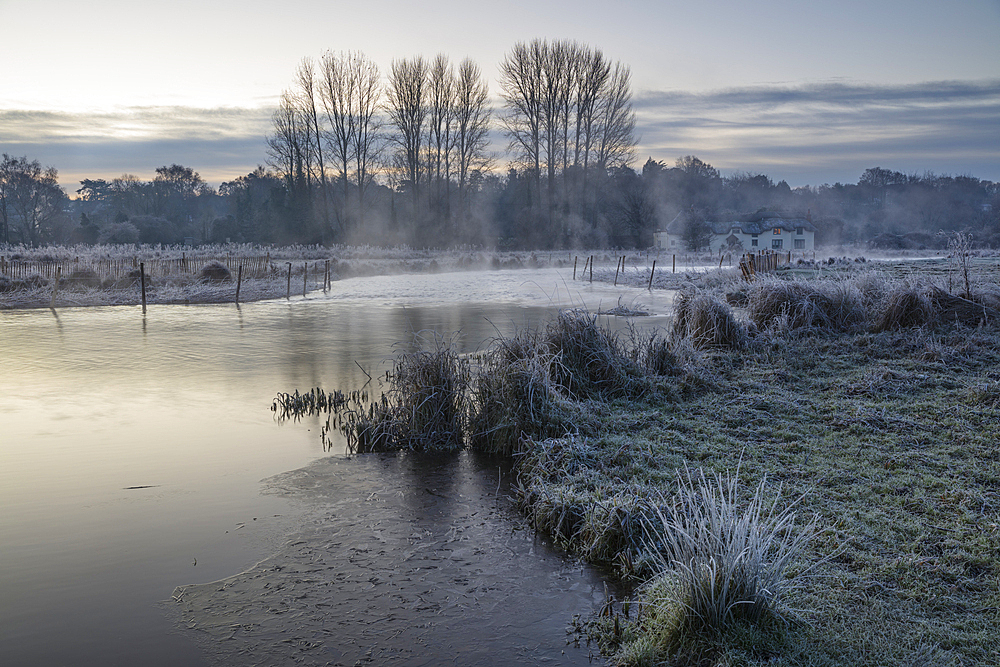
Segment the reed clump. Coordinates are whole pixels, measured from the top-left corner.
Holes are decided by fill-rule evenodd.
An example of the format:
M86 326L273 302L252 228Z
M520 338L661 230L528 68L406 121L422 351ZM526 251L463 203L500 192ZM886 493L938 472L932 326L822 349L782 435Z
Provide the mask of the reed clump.
M873 331L879 332L902 328L923 327L931 324L938 318L939 313L928 286L901 282L890 287L884 294L874 309L872 327Z
M597 316L584 311L573 310L560 312L557 318L544 329L544 339L548 349L557 358L553 368L553 380L572 397L576 398L637 396L650 390L648 375L634 360L617 335L608 329L597 324Z
M690 338L696 348L720 347L740 349L745 348L749 342L749 333L746 326L736 318L731 308L711 294L689 290L683 290L675 297L674 322L674 335Z
M398 354L392 369L388 374L389 388L366 407L358 402L347 410L341 422L341 430L347 437L349 449L357 453L398 450L425 451L447 451L461 448L464 443L470 370L468 360L460 356L453 341L433 335L429 349L406 350Z
M748 295L748 317L760 329L779 328L821 330L847 332L863 329L867 321L867 313L860 290L850 280L813 281L785 280L768 276L754 282Z
M339 390L328 392L317 386L307 392L301 393L297 390L293 393L279 393L273 401L271 409L279 420L291 419L296 420L307 415L323 413L333 413L343 408L348 402L350 397ZM357 400L364 400L368 394L351 394Z
M551 436L559 431L568 417L570 410L562 389L553 378L558 360L557 355L551 352L539 332L521 331L509 337L499 337L479 358L470 393L469 444L474 449L493 454L509 455L519 452L526 439Z

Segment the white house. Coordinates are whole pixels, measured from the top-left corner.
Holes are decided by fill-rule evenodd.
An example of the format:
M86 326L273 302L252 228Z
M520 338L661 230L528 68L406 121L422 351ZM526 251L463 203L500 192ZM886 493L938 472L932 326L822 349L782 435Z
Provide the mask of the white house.
M752 220L725 222L707 222L711 229L710 250L714 253L731 250L749 252L760 250L793 251L811 251L815 249L815 227L808 218L788 218L770 212L754 215ZM654 232L654 248L676 252L689 252L690 248L684 237L685 223L679 214L663 230Z

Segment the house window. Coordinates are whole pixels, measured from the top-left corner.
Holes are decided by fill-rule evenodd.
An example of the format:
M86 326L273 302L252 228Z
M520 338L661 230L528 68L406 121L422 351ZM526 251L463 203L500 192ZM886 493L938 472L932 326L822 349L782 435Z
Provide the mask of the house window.
M794 249L805 249L805 240L803 239L794 239Z
M782 239L775 239L773 240L772 241L772 249L778 250L782 248L783 243Z
M758 234L755 233L750 236L755 239L758 238Z
M781 233L781 229L780 227L777 227L773 228L773 234L776 235L780 235Z
M754 247L758 247L758 239L754 238L751 241L751 246Z
M804 234L804 231L802 227L798 227L800 228L796 228L796 235L801 236Z

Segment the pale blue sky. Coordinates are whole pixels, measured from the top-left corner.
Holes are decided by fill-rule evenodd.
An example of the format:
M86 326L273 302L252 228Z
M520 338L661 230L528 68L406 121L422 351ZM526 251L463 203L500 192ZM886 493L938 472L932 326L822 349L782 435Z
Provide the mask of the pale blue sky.
M711 0L699 2L514 2L486 4L453 1L357 3L259 0L150 3L109 0L78 1L0 0L0 152L29 156L60 169L60 180L68 189L82 177L114 177L126 171L148 179L156 166L177 162L191 166L215 183L246 173L263 160L269 112L303 55L318 57L326 50L362 50L384 70L393 58L444 53L456 61L470 55L494 81L497 65L514 43L538 37L578 39L631 66L641 137L636 167L649 156L669 162L692 153L724 170L759 171L794 185L856 181L863 169L876 165L899 170L963 173L1000 181L1000 0L794 2L787 0L758 3Z

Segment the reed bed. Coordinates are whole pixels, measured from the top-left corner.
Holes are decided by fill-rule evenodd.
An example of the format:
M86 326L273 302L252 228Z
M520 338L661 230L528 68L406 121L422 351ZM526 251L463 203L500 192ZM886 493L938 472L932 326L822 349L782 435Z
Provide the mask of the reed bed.
M792 329L815 329L847 332L859 330L865 326L868 314L864 307L861 291L849 280L814 281L788 280L771 277L757 279L751 286L748 297L748 316L757 327L764 329L782 326Z
M554 381L571 396L575 398L636 396L649 390L647 374L637 365L619 337L608 329L597 325L597 316L583 311L572 310L560 312L555 321L547 326L544 333L545 343L551 353L557 357L553 377Z
M550 351L539 332L522 331L509 337L500 337L480 356L471 386L469 428L469 444L474 449L492 454L509 455L520 452L527 439L552 435L561 431L570 413L564 390L554 378L559 360L557 355Z

